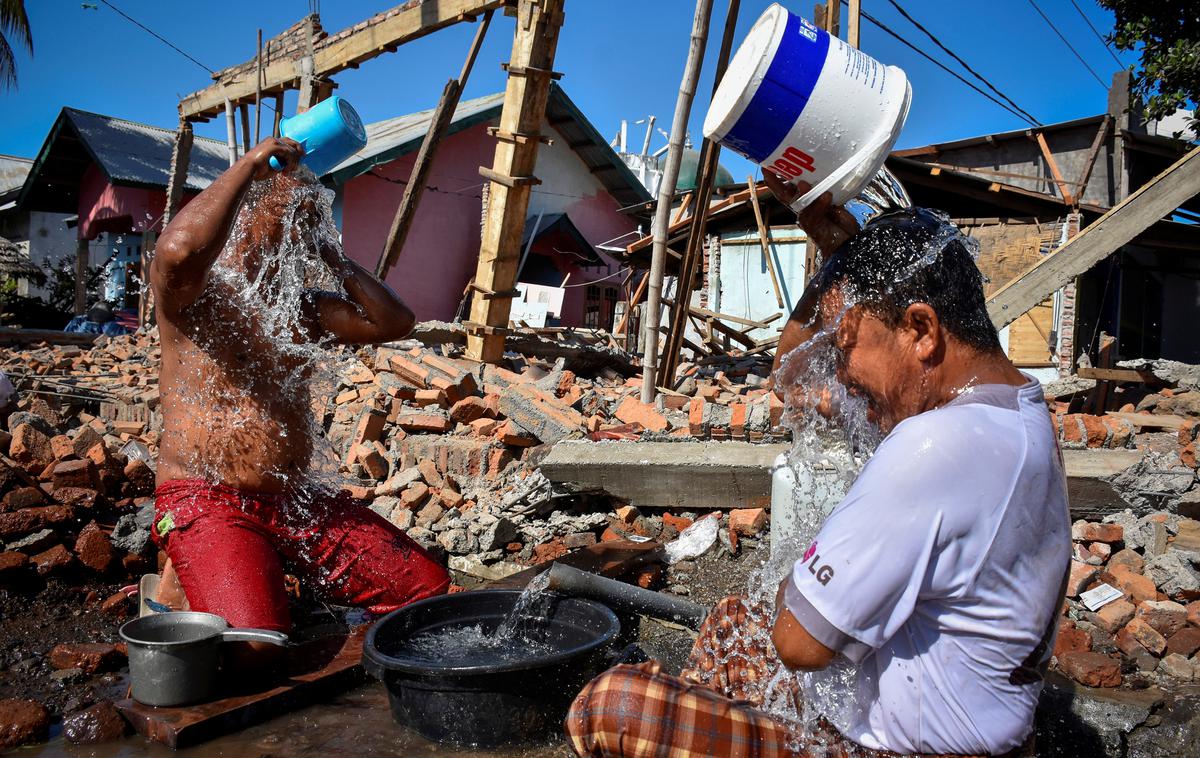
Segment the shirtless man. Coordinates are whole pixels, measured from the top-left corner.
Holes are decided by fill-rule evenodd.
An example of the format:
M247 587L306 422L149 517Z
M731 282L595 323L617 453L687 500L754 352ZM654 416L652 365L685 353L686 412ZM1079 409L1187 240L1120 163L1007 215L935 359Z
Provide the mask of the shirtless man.
M317 245L313 203L288 206L300 184L292 173L304 150L292 140L270 138L256 146L178 213L161 235L149 276L156 302L162 349L161 385L164 420L159 452L154 538L166 551L191 609L221 615L233 626L287 631L290 626L283 565L330 601L382 613L448 589L448 573L398 528L343 493L333 494L314 480L314 423L304 351L286 348L313 342L376 343L402 338L413 326L414 315L392 291L331 245ZM272 281L284 267L264 260L264 253L279 249L286 233L307 264L326 264L346 294L306 290L283 332L264 315L272 303ZM237 218L245 196L255 182L268 183L253 210ZM215 275L212 268L225 250L222 264L245 278ZM287 165L283 173L272 172L267 161L273 156ZM248 295L230 281L258 283ZM239 229L230 250L225 251L236 222Z

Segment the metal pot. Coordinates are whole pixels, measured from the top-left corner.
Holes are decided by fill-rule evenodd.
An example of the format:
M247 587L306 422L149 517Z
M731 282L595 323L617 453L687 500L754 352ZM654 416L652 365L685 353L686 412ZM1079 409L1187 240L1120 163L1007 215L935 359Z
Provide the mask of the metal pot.
M224 618L214 614L195 612L170 612L146 616L124 623L118 633L127 644L133 698L144 704L154 706L175 706L211 700L217 693L221 643L228 641L260 642L283 646L288 645L288 636L280 632L256 629L232 629Z

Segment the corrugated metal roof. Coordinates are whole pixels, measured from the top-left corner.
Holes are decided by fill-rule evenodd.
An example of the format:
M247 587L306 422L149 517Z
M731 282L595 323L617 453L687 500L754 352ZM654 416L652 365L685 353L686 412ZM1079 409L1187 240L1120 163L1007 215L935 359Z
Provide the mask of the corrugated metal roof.
M65 107L62 113L69 119L87 148L109 180L115 183L162 187L167 184L175 132L171 130ZM186 187L193 190L203 190L229 167L227 149L224 143L201 137L195 137L191 154Z
M649 193L561 88L553 82L547 104L546 117L551 125L610 193L623 207L651 200ZM322 178L335 184L342 184L380 164L386 163L418 149L429 126L433 113L431 109L365 125L369 142L366 148L340 164ZM504 101L504 92L459 102L447 133L452 134L499 116Z
M341 184L368 171L375 166L392 161L401 156L418 149L428 129L434 110L430 109L364 125L369 142L365 148L336 166L323 177L335 184ZM460 102L456 108L448 131L449 135L499 115L504 96L502 92L495 94Z

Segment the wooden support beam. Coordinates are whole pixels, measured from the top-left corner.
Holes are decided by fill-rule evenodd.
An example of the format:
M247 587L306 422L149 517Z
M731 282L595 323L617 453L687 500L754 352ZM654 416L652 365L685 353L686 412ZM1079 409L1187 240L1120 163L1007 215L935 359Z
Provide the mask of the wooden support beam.
M860 48L861 12L861 0L849 0L848 12L847 35L846 39L849 44L856 48Z
M173 146L166 193L166 200L162 223L164 229L170 222L180 203L188 172L190 161L190 155L194 139L192 123L182 119L176 132Z
M670 329L658 363L657 386L672 386L684 340L691 294L701 258L707 219L714 181L719 163L720 145L706 138L702 144L697 185L694 200L696 211L691 220L687 242L677 280L676 307L671 309ZM741 0L729 0L725 25L715 69L715 81L719 82L727 67Z
M395 265L401 253L421 199L441 140L445 135L464 89L490 23L493 12L489 10L477 30L458 78L448 81L439 100L414 163L374 273L380 280L384 280L390 268Z
M757 192L753 190L756 184L752 175L748 180L748 186L752 188L750 194L751 202L755 218L761 250L769 273L777 301L777 305L781 308L785 308L785 303L782 294L779 279L776 272L770 246L770 233L764 222L763 216L759 202Z
M1074 373L1081 378L1122 383L1134 383L1161 384L1164 383L1148 370L1141 371L1132 369L1109 368L1079 367Z
M1058 249L1041 259L1027 271L994 293L988 301L989 316L998 329L1009 324L1079 275L1123 246L1152 224L1168 215L1185 202L1200 193L1200 148L1196 148L1106 213Z
M1097 363L1100 369L1112 369L1116 360L1116 338L1101 331L1099 338L1098 359ZM1092 413L1096 415L1103 415L1106 410L1112 383L1106 379L1101 379L1097 383L1093 396L1093 406Z
M513 143L497 141L492 168L479 170L490 182L480 252L474 282L491 291L508 291L515 287L521 253L521 243L531 190L539 143ZM552 70L563 16L563 0L520 0L517 6L517 22L509 66ZM511 133L536 133L544 120L551 79L545 76L519 76L510 73L499 123L501 130ZM481 327L468 332L467 354L471 359L494 363L504 355L504 333L509 321L511 300L473 298L469 321Z
M1112 117L1106 114L1101 124L1085 159L1084 165L1075 186L1077 195L1081 198L1086 194L1087 185L1101 149L1105 142L1112 123Z
M1063 202L1068 205L1075 206L1075 201L1073 195L1063 177L1052 153L1049 148L1043 132L1039 130L1034 133L1034 137L1050 170L1054 180L1059 189Z
M272 135L276 137L280 136L280 124L283 117L284 105L284 93L280 92L275 95L275 104L273 120Z
M255 112L255 143L261 141L262 77L263 55L263 36L262 29L257 29L256 71Z
M249 106L243 102L239 107L242 130L242 154L249 152L253 145L250 140Z
M316 46L313 57L313 77L324 78L390 51L394 51L398 46L454 24L469 20L487 11L505 6L507 0L427 0L417 3L403 3L391 15L379 14L362 28L345 36L331 35L334 41ZM248 67L186 97L180 103L180 113L189 119L210 118L219 114L226 96L234 102L252 101L256 90L254 67ZM297 87L301 77L298 62L287 57L264 65L261 85L264 91Z

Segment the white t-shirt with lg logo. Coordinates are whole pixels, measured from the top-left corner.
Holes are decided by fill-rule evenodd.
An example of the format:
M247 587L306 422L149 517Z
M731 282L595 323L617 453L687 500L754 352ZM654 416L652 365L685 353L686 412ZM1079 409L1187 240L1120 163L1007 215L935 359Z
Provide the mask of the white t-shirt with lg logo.
M843 734L864 746L898 752L980 754L1005 752L1020 745L1030 734L1045 662L1049 659L1070 553L1070 530L1065 477L1055 434L1038 382L1021 386L989 385L974 388L946 406L905 420L885 439L794 569L785 593L786 606L812 636L857 664L856 692L832 694L852 702L829 708L824 713Z

